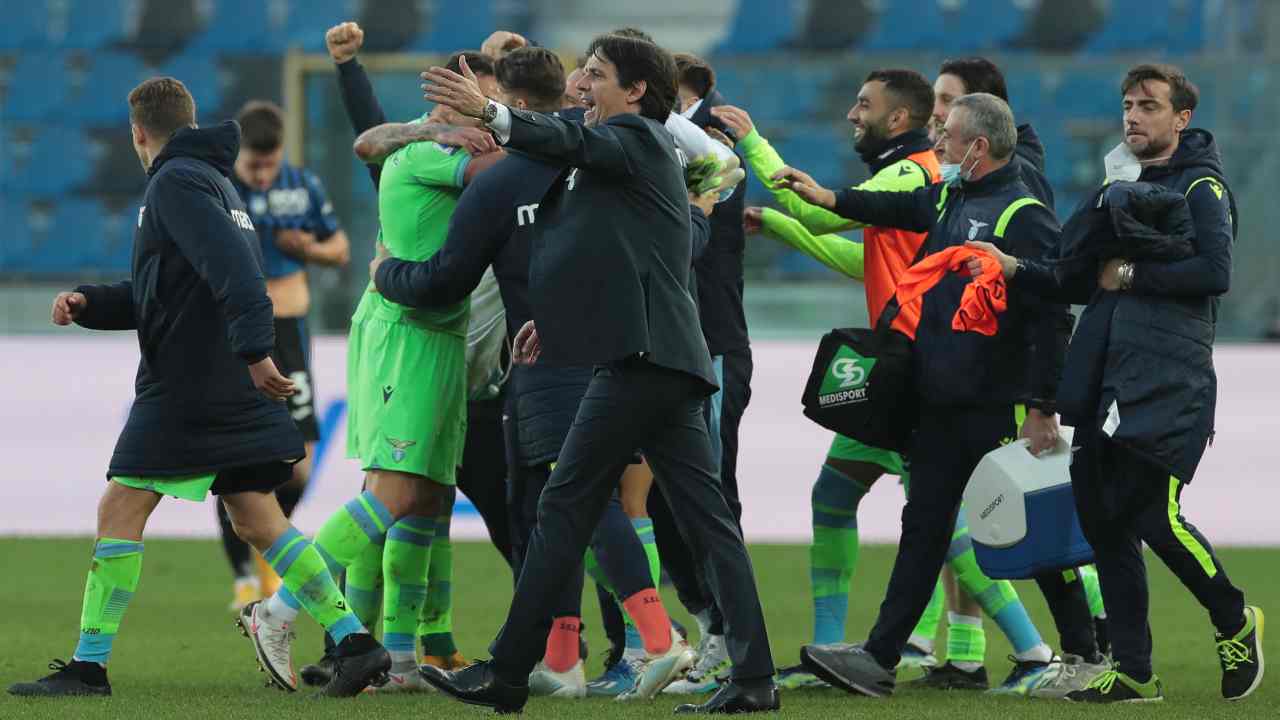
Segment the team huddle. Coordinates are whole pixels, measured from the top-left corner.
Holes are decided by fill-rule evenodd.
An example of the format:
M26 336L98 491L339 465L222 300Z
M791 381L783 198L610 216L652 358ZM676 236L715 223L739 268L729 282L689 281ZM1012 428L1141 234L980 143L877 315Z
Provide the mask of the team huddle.
M142 355L133 406L108 468L76 651L48 677L8 688L18 696L110 695L106 663L141 572L145 523L164 495L199 502L215 494L238 623L272 684L289 692L311 684L325 696L439 691L464 702L518 713L531 695L649 701L661 694L709 697L678 706L678 714L777 711L782 690L829 686L872 698L893 695L900 667L924 669L911 686L1099 703L1162 701L1163 684L1152 668L1144 542L1209 612L1227 700L1247 697L1263 680L1263 615L1230 580L1208 541L1181 516L1180 497L1212 435L1215 385L1211 354L1219 297L1228 290L1237 211L1212 134L1191 125L1200 91L1174 66L1138 64L1120 82L1125 140L1106 159L1106 182L1070 217L1056 214L1042 145L1030 125L1017 125L1001 70L983 57L946 61L932 83L913 69L884 68L867 75L846 118L870 179L833 192L783 159L744 111L723 99L706 60L661 49L643 30L623 29L598 36L569 73L558 55L505 31L421 74L431 112L405 122L389 122L357 57L365 33L348 21L325 34L345 106L378 198L379 239L347 340L348 456L360 461L365 483L308 539L287 519L302 497L319 434L310 369L306 264L345 266L350 246L316 175L283 161L284 113L270 102L250 101L233 121L199 128L194 98L176 78L150 78L128 96L133 145L150 180L135 236L131 280L58 294L53 323L137 332ZM741 522L737 433L750 397L752 362L743 302L743 247L754 233L773 238L864 284L871 328L908 344L915 392L896 401L914 411L909 441L892 450L837 433L812 485L812 638L795 667L775 668ZM1034 573L1058 635L1043 638L1011 583L984 572L961 504L970 477L986 453L1021 439L1032 456L1054 451L1060 420L1072 428L1070 477L1076 515L1095 562ZM469 662L453 641L451 520L457 489L474 503L515 580L515 596L487 661ZM876 620L862 642L846 643L848 599L858 561L858 504L883 475L900 477L907 498L895 564ZM585 677L582 594L590 575L611 646L602 676ZM303 612L325 629L325 655L295 671L292 627ZM986 675L984 614L1014 648L1013 671L997 684ZM666 576L698 627L673 623L657 590ZM761 179L779 209L745 206L745 172ZM946 611L946 648L934 647Z

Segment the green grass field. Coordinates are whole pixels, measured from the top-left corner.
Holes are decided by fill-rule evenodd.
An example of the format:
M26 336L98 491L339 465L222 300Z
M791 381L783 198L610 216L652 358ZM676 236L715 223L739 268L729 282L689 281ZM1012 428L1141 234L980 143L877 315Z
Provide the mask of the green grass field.
M110 674L115 694L111 699L32 701L0 696L0 719L135 718L141 720L209 718L329 718L349 720L355 711L364 717L478 717L487 711L450 702L437 696L363 697L350 701L311 701L307 693L287 694L264 687L249 645L234 629L232 616L226 609L231 587L225 561L215 541L147 541L142 582L116 643ZM1021 700L978 695L901 690L889 700L859 699L831 689L784 693L782 716L790 718L1074 718L1078 717L1245 718L1275 717L1280 709L1280 678L1273 678L1244 703L1227 705L1218 694L1219 671L1207 617L1164 568L1150 559L1156 667L1167 685L1164 705L1089 709L1062 702ZM75 644L81 591L90 551L88 539L44 540L0 539L0 552L9 579L0 589L0 605L6 609L0 657L0 684L40 677L51 658L68 658ZM794 663L811 630L806 548L799 546L755 546L752 552L769 624L771 644L779 666ZM487 544L460 543L455 560L455 627L460 648L471 657L482 656L505 614L511 595L509 572ZM1280 589L1275 550L1226 550L1221 555L1234 580L1264 609L1280 614ZM850 635L858 639L869 629L887 579L894 549L882 546L865 548L850 605ZM531 700L525 713L546 718L634 718L667 716L678 700L664 695L653 704L627 705L597 701ZM592 653L588 675L599 673L604 641L592 592L588 592L584 611ZM1009 667L1007 642L988 621L988 664L994 680L1002 679ZM1043 602L1033 584L1021 583L1018 589L1050 644L1057 639ZM303 619L295 655L299 665L319 655L321 637L315 625ZM670 592L666 602L682 621L689 621Z

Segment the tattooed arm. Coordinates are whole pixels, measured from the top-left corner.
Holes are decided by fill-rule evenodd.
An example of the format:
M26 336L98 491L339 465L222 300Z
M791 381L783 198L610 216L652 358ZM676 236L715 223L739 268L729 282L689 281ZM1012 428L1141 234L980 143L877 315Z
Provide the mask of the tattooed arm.
M371 164L379 164L397 150L413 142L432 141L447 145L463 147L472 155L480 155L498 148L489 132L476 128L466 128L431 122L416 122L412 123L386 123L369 129L360 134L352 148L361 161Z

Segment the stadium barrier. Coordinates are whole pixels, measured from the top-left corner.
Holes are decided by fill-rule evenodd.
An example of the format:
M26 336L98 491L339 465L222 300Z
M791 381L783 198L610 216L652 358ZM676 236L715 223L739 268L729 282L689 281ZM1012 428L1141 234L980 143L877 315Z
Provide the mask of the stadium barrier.
M0 535L93 535L96 503L109 457L131 401L138 351L133 334L95 335L86 332L65 336L0 336L4 389L0 421L6 464L0 509ZM1280 406L1280 384L1274 380L1280 349L1263 345L1223 345L1214 353L1220 382L1216 437L1183 501L1189 519L1219 545L1280 545L1280 527L1271 512L1280 505L1280 484L1273 479L1280 462L1276 407ZM752 542L804 542L810 537L810 489L831 438L829 434L802 416L799 399L815 345L806 341L765 341L755 343L751 404L743 421L739 469L746 535ZM361 474L356 462L345 458L345 337L316 337L314 352L315 388L326 437L310 489L294 519L303 532L313 533L327 515L359 489ZM860 537L873 542L896 542L903 494L895 478L884 478L862 503L859 519ZM163 503L152 518L149 531L154 536L214 537L214 508L173 500ZM453 533L460 538L485 538L481 519L461 500Z

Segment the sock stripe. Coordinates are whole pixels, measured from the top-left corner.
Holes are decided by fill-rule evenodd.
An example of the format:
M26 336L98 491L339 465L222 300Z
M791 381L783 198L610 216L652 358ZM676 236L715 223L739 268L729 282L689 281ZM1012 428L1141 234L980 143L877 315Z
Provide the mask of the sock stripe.
M415 648L415 638L413 634L409 633L384 633L383 642L383 646L390 652L413 652Z
M277 590L277 596L287 606L295 610L299 610L301 607L301 603L293 593L288 588L283 585Z
M354 615L349 613L344 617L331 624L326 631L335 643L339 643L349 635L365 632L365 629L360 622Z
M857 530L857 520L856 515L838 515L824 512L814 506L812 517L812 522L815 528L820 527L835 530Z
M371 514L378 525L380 531L384 533L395 521L390 512L382 502L369 491L365 491L357 498L366 510Z
M308 547L317 547L300 535L273 559L268 559L269 563L278 575L283 578L299 557L305 552Z
M387 531L387 526L380 523L371 509L363 502L363 498L358 498L346 503L344 509L352 521L363 531L370 541L384 537Z
M425 530L405 525L402 520L391 527L386 536L388 542L394 541L414 544L420 546L430 546L434 537L434 527Z
M945 561L949 562L972 550L973 548L971 535L966 534L962 536L953 538L949 546L945 557Z
M110 657L115 633L107 634L103 633L95 634L89 634L81 632L78 644L73 657L76 660L95 662L105 665Z
M143 552L143 543L139 542L104 539L99 541L95 546L93 557L97 558L118 557L118 556Z
M265 559L274 566L278 558L289 548L299 541L304 539L303 535L294 527L290 527L270 546L264 554Z

